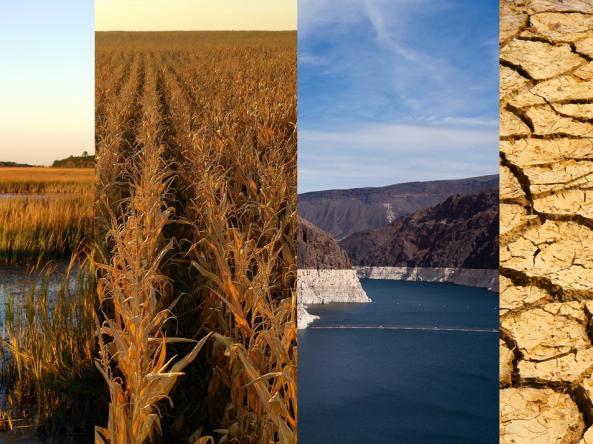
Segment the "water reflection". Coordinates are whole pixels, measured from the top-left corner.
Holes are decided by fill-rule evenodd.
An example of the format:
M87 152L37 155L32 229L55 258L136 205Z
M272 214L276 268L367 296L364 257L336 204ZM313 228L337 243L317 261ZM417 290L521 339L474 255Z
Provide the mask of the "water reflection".
M30 292L33 287L38 287L43 284L48 286L48 294L51 301L55 298L67 272L68 264L66 261L54 261L34 271L31 267L10 265L0 265L0 329L1 329L6 310L9 297L12 297L15 304L22 305L26 299L26 295ZM69 284L73 290L75 283L74 277L72 277Z
M0 193L0 200L9 199L27 199L38 200L62 198L79 198L81 195L78 193L26 193L28 194L20 193Z

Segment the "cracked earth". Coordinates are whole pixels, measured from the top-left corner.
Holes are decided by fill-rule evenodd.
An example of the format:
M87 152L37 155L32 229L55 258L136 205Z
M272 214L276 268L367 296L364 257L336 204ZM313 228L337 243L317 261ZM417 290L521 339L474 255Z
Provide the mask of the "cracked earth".
M576 443L593 444L593 33L593 0L501 0L500 49L501 218L500 227L501 316L500 363L500 425L501 443Z

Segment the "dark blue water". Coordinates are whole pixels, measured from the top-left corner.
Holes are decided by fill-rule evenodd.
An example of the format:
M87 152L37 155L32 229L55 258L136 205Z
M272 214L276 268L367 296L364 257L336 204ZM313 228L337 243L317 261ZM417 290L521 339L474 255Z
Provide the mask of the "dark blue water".
M487 290L444 284L374 280L362 280L363 286L374 304L329 304L309 308L310 312L322 317L307 329L299 332L299 444L428 443L498 443L498 295Z

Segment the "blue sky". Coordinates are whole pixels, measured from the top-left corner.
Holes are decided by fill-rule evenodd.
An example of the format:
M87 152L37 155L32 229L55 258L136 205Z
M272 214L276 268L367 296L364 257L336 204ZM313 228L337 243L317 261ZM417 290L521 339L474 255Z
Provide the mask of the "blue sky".
M299 0L298 18L299 44L299 192L325 189L376 186L409 181L467 177L497 172L498 152L498 0L342 0L338 3L328 0Z
M0 61L0 159L39 164L48 164L57 158L94 150L94 0L22 0L0 2L0 39L2 50Z

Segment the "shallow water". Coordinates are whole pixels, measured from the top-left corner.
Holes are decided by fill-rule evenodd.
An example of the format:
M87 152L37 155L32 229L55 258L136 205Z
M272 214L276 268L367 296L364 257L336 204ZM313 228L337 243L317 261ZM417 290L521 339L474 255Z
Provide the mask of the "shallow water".
M57 296L59 290L63 284L68 265L66 261L51 262L51 263L36 271L31 271L29 267L10 265L0 265L0 334L1 334L9 297L12 297L15 304L20 305L25 303L28 295L34 285L38 288L45 282L48 287L48 294L51 301ZM70 282L70 288L74 289L76 283L73 272Z
M38 271L32 272L27 267L19 266L2 265L0 268L0 336L2 333L2 327L7 307L7 301L9 296L13 297L15 304L24 304L26 298L33 285L41 285L48 268L43 268ZM35 434L33 429L25 424L21 424L17 421L16 425L17 429L12 432L0 432L0 444L6 443L23 444L60 443L70 443L81 442L68 438L61 438L58 440L41 440ZM68 265L65 261L60 261L50 266L52 271L49 275L48 288L50 299L55 297L63 281ZM5 393L0 386L0 407L4 406L5 400ZM73 279L70 284L74 288L75 283Z
M374 304L332 304L310 307L310 312L321 317L307 329L299 332L299 444L334 443L498 443L498 295L481 289L442 284L373 280L362 280L363 285Z
M5 194L0 193L0 200L13 199L45 200L54 199L71 199L80 198L82 194L76 193L3 193Z
M0 200L7 199L36 199L40 200L44 199L71 198L80 197L80 194L76 193L3 193L5 194L0 193Z

